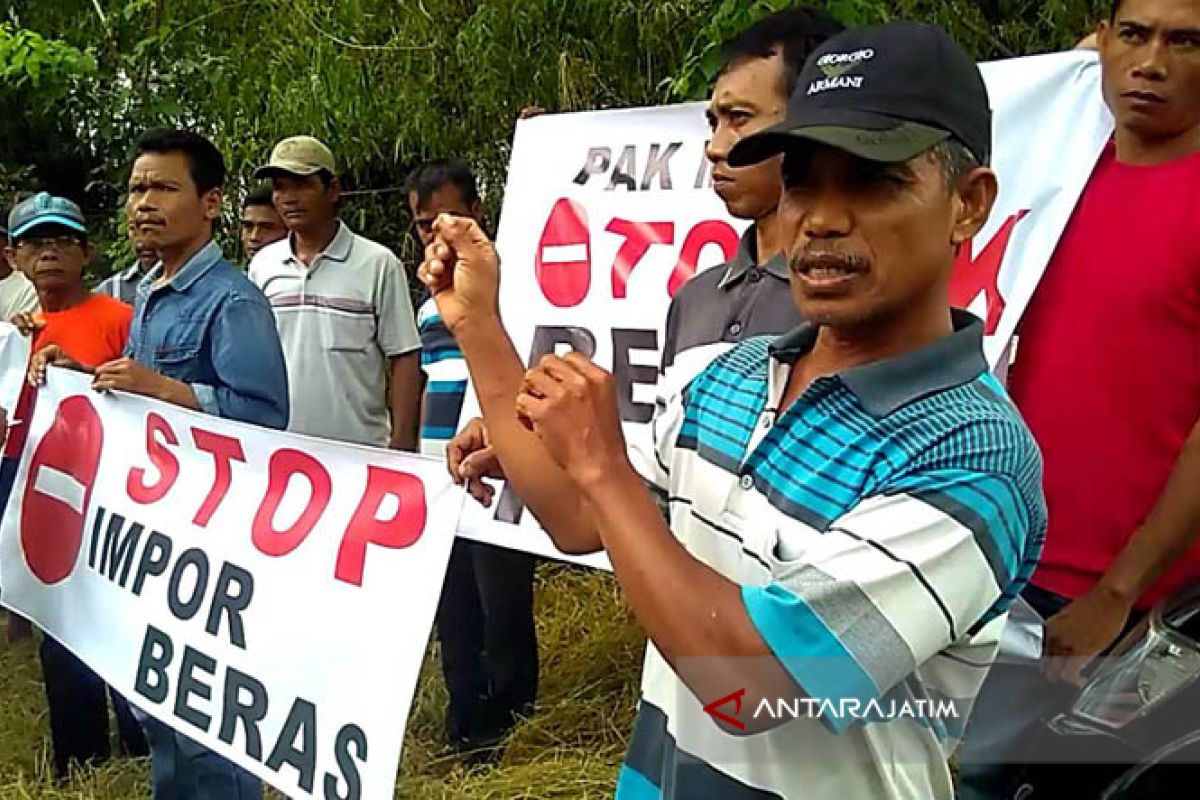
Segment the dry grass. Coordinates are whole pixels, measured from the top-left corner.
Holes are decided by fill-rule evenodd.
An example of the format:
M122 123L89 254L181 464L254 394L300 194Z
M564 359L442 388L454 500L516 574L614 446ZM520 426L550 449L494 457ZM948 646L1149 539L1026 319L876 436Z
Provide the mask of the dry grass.
M607 574L549 564L539 570L537 619L542 660L542 678L538 713L515 730L499 766L468 771L442 752L441 737L445 692L437 665L435 647L430 649L411 715L395 797L416 800L588 800L611 797L632 720L644 641L619 598L614 580ZM52 785L45 709L35 645L27 641L13 646L0 645L0 800L43 798L50 800L111 800L148 797L147 764L134 761L117 761L79 775L64 787Z

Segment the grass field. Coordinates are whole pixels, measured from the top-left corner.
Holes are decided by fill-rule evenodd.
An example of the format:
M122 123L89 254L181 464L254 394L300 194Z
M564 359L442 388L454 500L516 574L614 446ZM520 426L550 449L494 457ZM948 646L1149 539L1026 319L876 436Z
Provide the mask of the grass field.
M546 564L538 570L537 613L542 668L538 712L515 730L500 764L468 771L442 752L441 735L445 695L433 647L429 651L410 719L395 797L416 800L588 800L611 797L617 771L631 726L644 641L620 600L614 579L604 573ZM43 798L50 800L110 800L148 797L148 765L138 761L117 761L79 775L65 786L55 786L51 780L45 706L35 643L26 641L13 645L0 644L0 800Z

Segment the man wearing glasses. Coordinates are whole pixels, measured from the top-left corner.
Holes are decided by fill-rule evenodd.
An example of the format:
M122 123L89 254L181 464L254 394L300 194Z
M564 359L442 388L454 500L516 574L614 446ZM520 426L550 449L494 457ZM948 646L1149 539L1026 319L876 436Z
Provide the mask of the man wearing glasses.
M33 280L42 310L39 314L18 314L13 320L25 334L34 336L34 352L54 344L73 361L91 368L120 357L128 338L133 308L107 295L91 293L84 284L83 272L95 252L88 240L84 217L76 203L42 192L18 204L10 214L8 258ZM66 778L72 765L96 764L110 755L106 686L100 678L48 634L42 638L41 657L47 698L56 777ZM141 731L123 698L112 692L122 754L145 756L148 751Z
M83 271L95 253L88 241L83 214L74 202L42 192L18 204L10 215L8 256L35 284L42 310L41 314L17 316L13 321L26 332L36 334L34 352L50 345L58 345L75 361L91 368L119 357L127 341L132 317L132 307L107 295L92 293L84 284Z

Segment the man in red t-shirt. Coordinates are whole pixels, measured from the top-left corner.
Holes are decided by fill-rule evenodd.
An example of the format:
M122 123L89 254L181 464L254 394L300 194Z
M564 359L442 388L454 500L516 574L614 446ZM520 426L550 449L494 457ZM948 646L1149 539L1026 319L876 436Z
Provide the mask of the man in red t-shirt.
M1043 451L1049 523L1042 561L1023 597L1046 619L1041 676L1033 671L1025 693L1013 684L1015 670L994 671L980 696L962 760L997 760L997 751L980 752L1005 737L1021 737L1013 716L1042 709L1036 698L1069 697L1084 668L1114 643L1128 623L1175 589L1200 582L1200 297L1200 0L1119 0L1098 33L1104 97L1116 120L1116 133L1096 167L1019 328L1016 359L1010 371L1009 390ZM962 800L1008 796L992 776L965 762L960 776Z
M19 315L12 321L24 332L35 335L34 353L54 344L72 360L89 368L120 358L129 335L133 312L129 306L111 297L91 293L83 283L83 270L93 254L81 209L69 200L41 193L15 206L9 219L9 256L34 282L43 311L34 315ZM110 754L106 686L97 675L49 635L44 635L41 650L56 776L67 777L72 763L85 764L99 762ZM148 752L141 730L122 697L112 693L122 751L144 757ZM21 413L28 419L28 407Z

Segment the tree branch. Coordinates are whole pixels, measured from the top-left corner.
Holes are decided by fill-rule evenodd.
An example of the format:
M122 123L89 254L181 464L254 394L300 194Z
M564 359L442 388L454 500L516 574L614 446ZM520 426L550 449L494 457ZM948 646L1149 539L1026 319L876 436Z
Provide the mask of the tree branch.
M321 28L311 16L298 8L295 8L296 13L303 18L314 31L338 45L344 48L362 51L390 51L390 52L431 50L435 48L435 44L417 45L391 45L359 44L342 39Z

